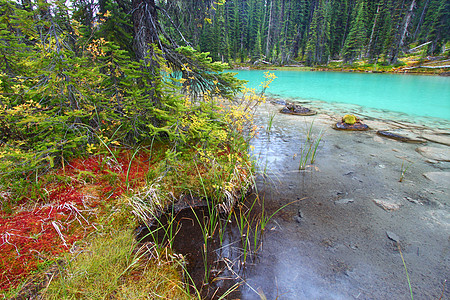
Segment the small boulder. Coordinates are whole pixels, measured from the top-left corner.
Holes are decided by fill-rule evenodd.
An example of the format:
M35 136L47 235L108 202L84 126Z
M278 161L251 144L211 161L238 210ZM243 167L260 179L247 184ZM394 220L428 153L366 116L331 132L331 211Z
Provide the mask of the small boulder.
M335 204L347 204L355 201L353 200L355 199L347 198L343 198L345 199L340 199L335 201Z
M397 234L394 233L389 231L386 231L386 234L389 239L397 243L401 242L400 241L400 239Z
M400 204L396 203L391 200L373 199L373 201L376 205L380 207L386 211L395 211L399 209L400 208Z

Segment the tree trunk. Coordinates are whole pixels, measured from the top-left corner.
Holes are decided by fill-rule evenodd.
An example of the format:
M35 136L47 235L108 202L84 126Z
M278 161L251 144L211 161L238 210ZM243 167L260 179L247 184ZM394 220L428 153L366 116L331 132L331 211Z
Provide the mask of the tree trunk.
M266 59L270 58L269 57L269 53L270 55L269 49L271 37L270 39L272 23L272 16L273 4L273 0L271 1L269 17L268 31L266 43L266 53L265 51Z
M415 39L423 22L425 14L426 13L429 1L430 0L427 0L427 1L424 6L422 11L421 16L416 28L414 35L414 39Z
M292 43L291 50L291 56L294 60L295 59L298 57L299 48L301 39L302 39L302 31L300 26L298 26L297 31L297 33Z
M373 37L375 32L375 27L376 29L377 21L379 16L380 6L382 5L378 4L376 14L374 18L374 21L370 37L369 42L367 47L366 56L365 54L366 58L369 54L371 47L371 45L373 41Z
M400 51L403 46L407 32L408 27L411 21L411 18L412 14L415 4L415 0L412 0L410 7L405 16L402 28L400 32L401 32L400 38L393 52L393 54L391 58L391 64L393 64L397 62L398 56Z
M162 46L158 37L159 25L158 20L158 16L154 0L133 0L132 5L133 11L132 16L134 31L134 46L137 59L142 60L146 63L146 65L153 69L159 66L158 65L152 44L159 46L162 50Z

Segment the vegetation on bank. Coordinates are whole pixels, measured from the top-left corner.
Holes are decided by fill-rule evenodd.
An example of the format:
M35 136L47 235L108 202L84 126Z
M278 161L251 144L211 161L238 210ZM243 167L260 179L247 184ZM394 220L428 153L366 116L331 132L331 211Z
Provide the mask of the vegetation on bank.
M384 73L402 73L434 75L447 75L450 71L448 56L431 56L425 57L421 54L413 55L412 54L399 58L398 63L394 65L389 65L372 63L368 60L355 60L352 64L345 63L341 60L337 61L332 61L325 65L319 65L312 67L308 67L299 62L294 64L286 65L239 63L232 63L232 66L237 69L252 69L275 70L308 71L332 71L355 72ZM450 42L448 46L450 47Z
M139 223L148 221L142 212L163 208L187 195L213 201L228 207L252 185L252 164L247 153L248 141L258 130L252 124L251 109L265 97L243 87L241 82L225 71L227 64L212 62L207 53L201 53L188 46L179 46L162 34L153 39L134 36L134 41L145 43L130 50L128 33L113 27L121 15L111 1L102 1L93 25L80 22L82 11L77 5L71 11L62 0L53 2L0 0L0 6L0 171L1 210L0 215L0 289L3 298L37 296L53 299L70 298L138 297L145 294L181 299L189 296L181 279L180 259L167 248L155 252L151 249L142 249L134 239L133 231ZM141 18L136 20L135 35L146 30ZM262 85L263 91L274 78L268 73Z

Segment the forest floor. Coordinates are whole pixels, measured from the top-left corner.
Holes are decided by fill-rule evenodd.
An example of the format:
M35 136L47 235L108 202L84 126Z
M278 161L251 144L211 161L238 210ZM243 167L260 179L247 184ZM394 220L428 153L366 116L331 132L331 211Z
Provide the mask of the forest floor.
M258 192L270 210L274 211L284 204L299 200L279 212L268 225L271 229L266 234L258 261L247 273L246 283L254 289L243 288L243 299L255 299L254 290L263 291L268 299L413 299L449 299L450 289L446 283L450 278L450 128L448 123L429 127L417 124L366 117L363 121L371 130L362 132L337 131L331 128L342 117L341 112L326 110L313 103L301 103L318 111L319 115L306 117L277 113L283 107L278 104L267 104L260 108L257 118L259 127L268 128L268 116L275 114L271 122L271 130L263 133L253 141L254 153L264 174L257 179ZM315 141L322 134L314 163L308 162L304 170L298 170L308 135ZM378 136L376 130L389 130L395 133L423 140L423 144L407 143Z

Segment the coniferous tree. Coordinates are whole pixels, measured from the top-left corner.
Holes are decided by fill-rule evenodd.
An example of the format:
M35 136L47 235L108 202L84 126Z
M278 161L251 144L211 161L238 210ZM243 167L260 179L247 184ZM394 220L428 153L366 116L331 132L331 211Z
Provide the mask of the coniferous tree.
M306 61L308 65L317 64L326 64L328 61L330 53L329 46L330 23L331 13L331 1L327 0L320 0L317 7L314 12L310 27L310 31L308 41L306 45Z
M426 40L431 42L427 49L427 54L438 54L442 50L442 46L448 41L450 40L450 2L443 0L431 0L430 7L423 27L423 31L422 35L426 37Z
M342 51L342 56L345 62L349 62L352 63L354 59L360 57L364 47L366 38L366 30L365 25L366 21L365 0L358 0L354 12L354 16L351 24L349 33L345 41Z

